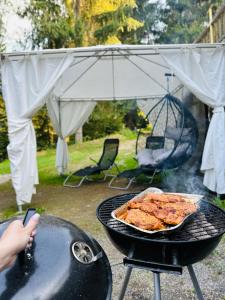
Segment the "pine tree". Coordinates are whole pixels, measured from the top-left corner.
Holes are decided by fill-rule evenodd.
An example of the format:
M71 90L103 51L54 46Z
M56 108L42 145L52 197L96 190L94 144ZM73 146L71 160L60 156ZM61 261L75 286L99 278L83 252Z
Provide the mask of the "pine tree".
M219 6L222 2L222 0L184 0L167 0L165 6L161 10L161 20L164 25L164 28L162 28L162 32L157 40L158 43L192 43L199 35L204 29L204 25L208 20L208 14L207 12L210 6L210 5Z

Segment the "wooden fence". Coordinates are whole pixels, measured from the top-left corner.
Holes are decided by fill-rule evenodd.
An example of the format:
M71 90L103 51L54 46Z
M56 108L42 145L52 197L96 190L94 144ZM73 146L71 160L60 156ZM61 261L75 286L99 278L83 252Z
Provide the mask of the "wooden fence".
M215 15L209 24L199 37L193 42L195 43L211 43L224 42L225 40L225 4L223 4L217 11Z

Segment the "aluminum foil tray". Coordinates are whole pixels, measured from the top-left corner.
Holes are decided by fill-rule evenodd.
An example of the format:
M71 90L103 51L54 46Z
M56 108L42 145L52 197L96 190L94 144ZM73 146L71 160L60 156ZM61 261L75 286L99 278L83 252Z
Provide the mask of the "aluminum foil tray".
M165 194L181 195L181 196L185 197L186 201L192 203L196 204L197 208L196 212L194 212L188 215L184 218L182 222L177 225L173 226L174 225L168 225L168 227L164 229L156 230L152 231L143 229L136 226L128 223L116 217L117 213L122 213L126 210L127 210L128 203L133 200L137 199L147 194L152 193L165 193L161 190L157 188L155 188L151 187L143 191L118 208L113 211L112 210L111 216L118 221L124 223L124 224L133 228L139 231L150 234L163 233L171 233L176 230L179 229L190 220L193 216L199 209L199 204L200 200L204 197L201 195L196 194L176 193L168 193L166 192Z

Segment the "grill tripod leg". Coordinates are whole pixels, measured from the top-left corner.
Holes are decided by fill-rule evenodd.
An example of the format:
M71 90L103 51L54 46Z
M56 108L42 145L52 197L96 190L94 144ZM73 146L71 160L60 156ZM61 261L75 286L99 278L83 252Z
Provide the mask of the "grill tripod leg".
M161 300L161 296L160 281L160 273L156 272L153 272L154 280L154 300Z
M193 268L192 265L188 265L190 266L187 266L192 282L195 289L198 300L204 300L204 297L203 296L199 285L197 279Z
M128 267L126 273L125 277L120 293L118 300L123 300L127 287L127 286L129 282L130 276L132 271L132 267Z

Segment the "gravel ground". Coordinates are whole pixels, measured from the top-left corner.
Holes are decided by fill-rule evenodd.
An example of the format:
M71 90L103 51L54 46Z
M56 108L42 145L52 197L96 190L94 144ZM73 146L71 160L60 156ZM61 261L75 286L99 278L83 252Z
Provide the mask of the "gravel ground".
M0 184L2 184L9 181L11 177L11 175L9 174L3 174L5 175L0 175Z
M205 300L225 300L225 240L224 238L214 252L205 259L193 266ZM161 276L161 287L162 299L167 300L191 300L197 299L195 293L187 268L183 268L183 275L163 274ZM151 272L145 270L133 269L130 280L124 300L145 300L153 299L154 288L153 285L153 276ZM122 264L123 256L111 246L110 242L103 235L95 236L105 251L110 261L112 267L113 281L113 295L112 299L118 299L119 292L124 278L126 269Z
M88 183L77 189L65 188L61 186L39 186L37 193L34 197L32 203L33 207L41 207L45 209L45 213L61 217L72 222L84 230L90 233L98 241L105 251L112 267L113 279L113 292L112 299L117 300L126 269L122 264L123 257L113 246L108 239L104 230L96 218L96 208L104 199L124 192L107 188L106 183ZM205 259L194 265L195 272L202 290L205 300L225 300L225 236L214 252ZM162 298L165 300L188 300L197 299L194 290L188 271L185 267L182 275L161 274L161 280ZM132 272L131 277L125 297L125 300L145 300L153 298L153 277L151 272L136 269ZM15 195L9 183L5 183L0 186L0 217L3 217L3 211L9 208L16 208L15 201ZM129 192L140 191L143 187L133 185Z

